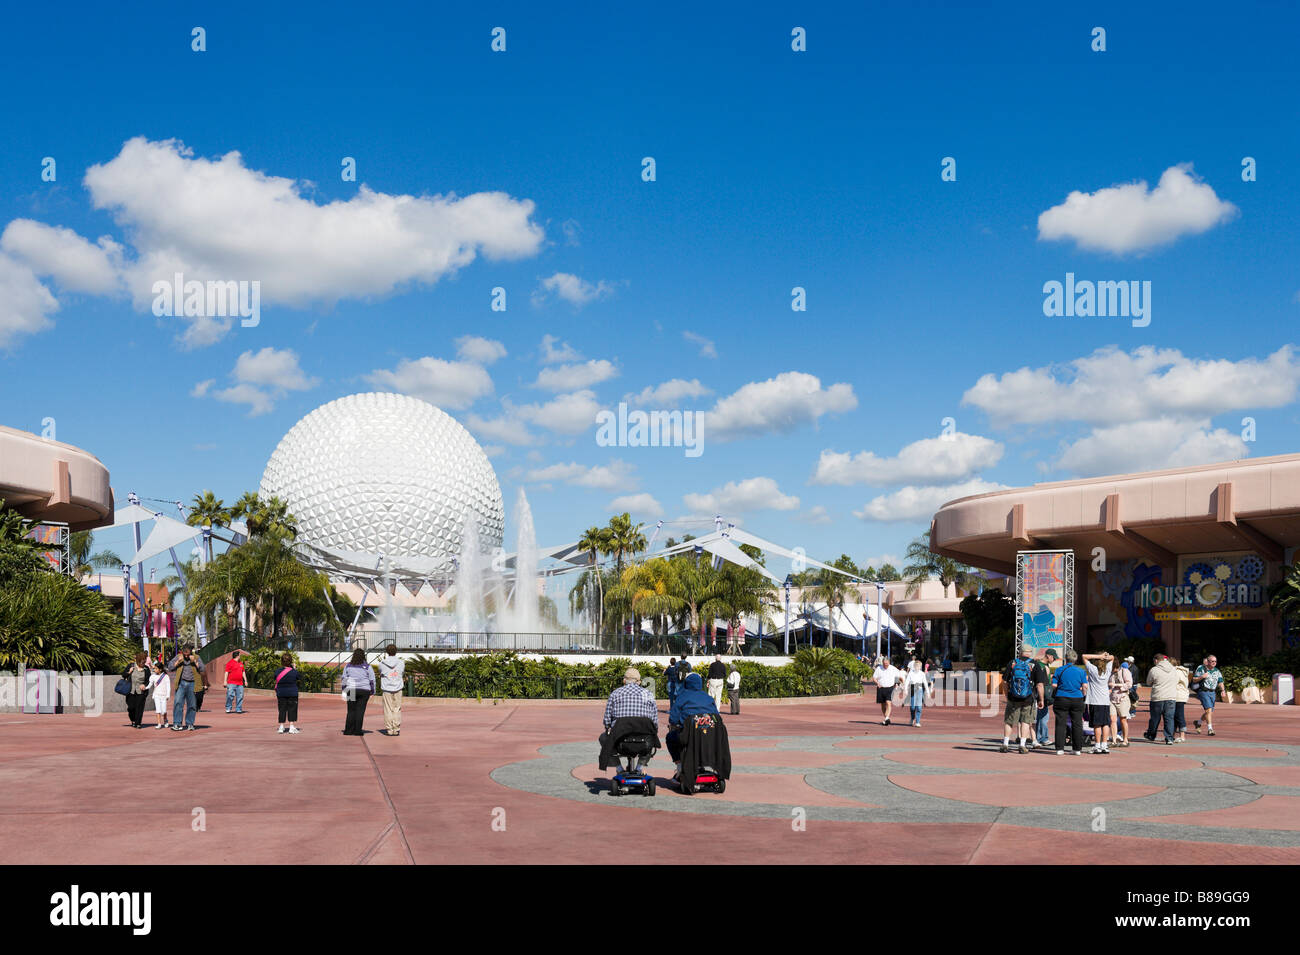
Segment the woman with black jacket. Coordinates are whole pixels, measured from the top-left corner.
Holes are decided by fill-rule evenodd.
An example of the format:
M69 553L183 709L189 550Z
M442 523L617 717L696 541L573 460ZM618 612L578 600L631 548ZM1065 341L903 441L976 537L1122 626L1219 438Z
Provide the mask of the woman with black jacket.
M146 652L140 651L123 674L123 678L130 682L130 688L126 696L127 710L131 726L138 729L142 727L143 712L148 698L147 687L151 673Z

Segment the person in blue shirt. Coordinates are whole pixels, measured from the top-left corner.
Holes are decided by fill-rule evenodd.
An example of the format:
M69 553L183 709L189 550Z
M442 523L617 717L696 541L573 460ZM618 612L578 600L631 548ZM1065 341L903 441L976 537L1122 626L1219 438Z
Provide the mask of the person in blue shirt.
M691 672L686 678L684 683L670 706L668 719L669 729L666 740L670 755L675 765L675 777L680 774L681 764L681 746L679 738L679 730L687 716L699 714L719 715L713 697L703 690L703 682L699 673Z
M1068 723L1072 755L1080 755L1083 744L1083 716L1086 693L1087 675L1085 670L1077 665L1078 655L1072 648L1066 651L1066 663L1056 670L1052 677L1055 719L1055 750L1057 755L1064 755Z

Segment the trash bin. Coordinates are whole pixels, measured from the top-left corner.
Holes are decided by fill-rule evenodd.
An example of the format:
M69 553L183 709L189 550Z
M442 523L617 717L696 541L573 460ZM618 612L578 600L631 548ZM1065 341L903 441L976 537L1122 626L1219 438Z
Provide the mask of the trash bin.
M1273 701L1279 705L1284 704L1295 705L1294 694L1294 680L1292 674L1274 674L1272 678Z

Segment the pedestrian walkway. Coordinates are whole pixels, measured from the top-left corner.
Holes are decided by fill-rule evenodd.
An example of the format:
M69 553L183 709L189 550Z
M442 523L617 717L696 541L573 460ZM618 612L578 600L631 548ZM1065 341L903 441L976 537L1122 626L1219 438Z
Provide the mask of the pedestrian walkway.
M726 843L730 858L748 862L1003 863L1025 861L1111 864L1117 855L1149 863L1300 864L1300 712L1291 707L1233 705L1219 711L1220 735L1173 747L1139 742L1106 755L1000 754L1000 715L984 718L974 708L927 708L924 728L881 726L862 697L796 705L747 701L744 715L727 719L733 746L734 773L724 794L679 795L668 780L672 766L663 750L649 767L661 779L656 797L612 797L595 763L602 701L541 705L455 703L405 706L400 738L369 730L363 739L342 736L344 709L336 697L303 697L299 736L276 735L274 699L250 694L244 716L202 711L196 733L177 734L127 728L124 716L0 716L0 847L9 863L97 864L554 862L593 863L593 845L661 845L668 824L677 839Z

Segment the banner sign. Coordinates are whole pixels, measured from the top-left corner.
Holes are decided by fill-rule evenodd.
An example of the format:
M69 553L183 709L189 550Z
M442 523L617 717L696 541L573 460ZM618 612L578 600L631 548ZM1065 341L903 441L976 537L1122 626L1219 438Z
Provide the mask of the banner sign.
M1048 649L1054 649L1058 659L1064 659L1065 651L1073 646L1074 568L1073 551L1023 551L1017 553L1016 610L1017 619L1016 634L1017 644L1029 644L1034 650L1034 659L1042 659Z

